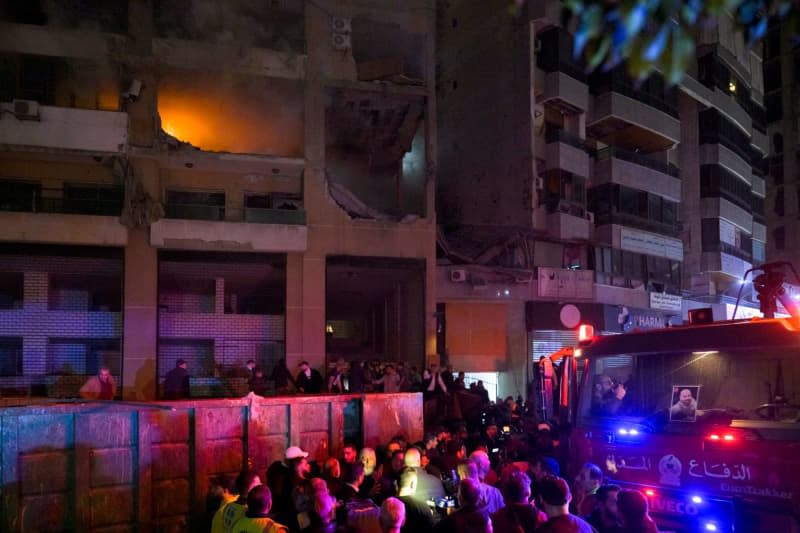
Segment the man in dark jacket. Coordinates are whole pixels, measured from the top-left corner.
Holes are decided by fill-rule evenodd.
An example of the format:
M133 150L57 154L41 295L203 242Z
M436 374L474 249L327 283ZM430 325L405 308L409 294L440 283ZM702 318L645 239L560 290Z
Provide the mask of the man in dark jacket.
M164 398L169 400L184 399L189 398L190 394L190 388L189 375L187 369L187 362L183 359L178 359L175 368L169 371L165 377L163 388L164 392Z
M307 394L318 393L322 392L323 379L320 373L311 367L307 361L303 361L299 364L300 370L295 381L298 392Z

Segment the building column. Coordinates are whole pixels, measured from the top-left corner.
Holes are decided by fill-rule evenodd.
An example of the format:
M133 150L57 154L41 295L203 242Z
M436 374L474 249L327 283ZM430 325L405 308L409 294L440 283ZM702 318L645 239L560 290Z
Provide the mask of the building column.
M312 366L324 374L325 354L325 258L308 258L309 254L289 253L287 257L286 353L288 369L295 375L298 362L306 359Z
M144 401L156 399L156 366L158 320L157 301L158 293L157 280L158 269L157 250L149 245L148 229L131 229L129 233L129 240L125 252L124 312L123 333L123 376L122 391L124 400Z
M503 371L498 373L498 396L502 397L522 395L523 399L527 398L527 386L529 367L528 362L530 347L525 317L525 302L510 302L507 306L507 347L506 360Z

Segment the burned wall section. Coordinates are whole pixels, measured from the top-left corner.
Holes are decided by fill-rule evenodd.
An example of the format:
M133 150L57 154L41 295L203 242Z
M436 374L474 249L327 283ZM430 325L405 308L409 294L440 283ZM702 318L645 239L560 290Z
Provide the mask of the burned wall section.
M248 391L247 374L243 374L245 364L251 358L269 376L278 360L285 357L286 255L165 252L159 253L159 285L158 289L159 329L157 369L160 382L180 357L188 362L192 397L244 396Z
M302 158L304 150L304 91L302 81L231 74L225 74L175 70L163 75L158 82L158 110L162 128L167 134L204 151L260 154Z
M329 180L354 196L369 209L359 210L348 205L343 206L351 215L378 218L380 214L401 218L405 215L426 216L425 191L427 163L424 126L425 102L424 97L329 88L326 94L326 170Z
M529 49L532 29L525 13L515 17L509 16L502 1L438 3L437 104L438 149L437 172L437 221L447 227L463 224L482 225L530 226L532 217L533 171L531 117L531 68L529 54L518 52Z

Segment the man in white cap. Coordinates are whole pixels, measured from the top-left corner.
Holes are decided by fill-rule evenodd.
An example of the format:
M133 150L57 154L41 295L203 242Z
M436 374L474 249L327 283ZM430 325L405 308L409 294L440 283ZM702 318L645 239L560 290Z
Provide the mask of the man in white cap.
M292 531L299 530L308 525L299 523L304 517L308 506L310 491L308 491L310 467L307 458L309 454L297 446L290 446L285 453L285 461L275 461L269 468L267 472L267 482L272 493L273 504L272 511L277 522L287 525Z

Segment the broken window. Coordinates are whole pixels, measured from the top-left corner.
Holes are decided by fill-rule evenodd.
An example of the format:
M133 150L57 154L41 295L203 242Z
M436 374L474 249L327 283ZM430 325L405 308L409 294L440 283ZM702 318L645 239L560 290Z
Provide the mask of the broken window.
M408 215L425 216L427 169L424 121L424 97L391 95L341 89L328 90L326 106L326 168L333 197L353 217L399 220Z
M230 75L222 77L194 71L190 72L176 72L161 79L158 85L158 108L162 129L169 135L202 150L222 152L266 154L291 157L302 157L304 142L304 99L302 82L296 80Z

